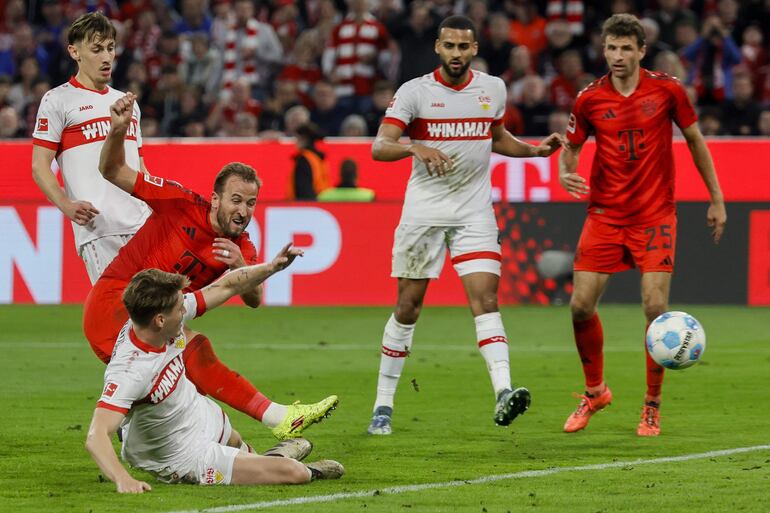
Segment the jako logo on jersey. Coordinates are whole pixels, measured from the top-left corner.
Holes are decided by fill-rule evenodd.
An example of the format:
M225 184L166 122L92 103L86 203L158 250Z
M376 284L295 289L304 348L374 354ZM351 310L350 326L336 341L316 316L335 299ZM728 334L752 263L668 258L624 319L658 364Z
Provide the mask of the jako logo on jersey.
M106 397L112 397L117 390L119 385L116 383L108 382L105 386L104 390L102 395Z
M101 139L106 138L111 126L111 120L103 120L85 124L80 128L86 141L90 141L96 139ZM128 127L126 137L136 137L137 131L137 123L133 118Z
M83 105L85 106L80 106L79 111L91 110L94 108L93 105Z
M46 118L40 118L38 121L37 131L40 132L47 132L48 130L48 119Z
M445 106L446 105L442 102L435 102L431 103L431 105L432 108L444 108Z
M166 365L166 367L161 371L150 392L149 399L153 404L157 404L161 402L170 395L176 387L180 379L184 373L184 366L181 355L179 355Z
M491 122L473 121L453 121L451 122L427 122L427 131L430 137L435 138L470 137L484 137L488 135L492 124Z

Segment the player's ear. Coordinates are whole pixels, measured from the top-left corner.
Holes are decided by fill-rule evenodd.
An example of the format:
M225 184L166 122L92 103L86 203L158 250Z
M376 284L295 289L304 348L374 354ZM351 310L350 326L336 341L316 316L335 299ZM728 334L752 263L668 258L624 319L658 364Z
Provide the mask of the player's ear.
M80 58L78 48L74 45L70 44L67 48L69 54L71 58L77 62L79 62Z
M439 52L439 49L440 43L439 39L436 39L434 46L434 51L438 56Z
M477 56L479 49L478 41L474 41L472 45L472 54L474 57Z
M220 196L214 191L213 190L211 197L211 202L212 208L218 208L220 199Z

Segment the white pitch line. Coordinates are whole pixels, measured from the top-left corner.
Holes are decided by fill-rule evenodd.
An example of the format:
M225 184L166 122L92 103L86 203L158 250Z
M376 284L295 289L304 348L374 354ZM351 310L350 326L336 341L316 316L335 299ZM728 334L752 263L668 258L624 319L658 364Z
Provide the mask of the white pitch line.
M322 344L303 344L223 343L214 343L215 347L223 349L242 349L280 351L306 351L310 350L327 351L370 351L378 353L380 349L380 344L338 344L334 343ZM0 347L6 346L48 350L55 349L78 349L87 347L87 342L75 342L45 343L44 342L0 343ZM564 346L550 346L518 345L512 341L509 348L512 353L520 352L551 353L575 353L574 345ZM473 351L477 349L475 344L469 342L468 344L416 344L417 355L422 351L455 352L467 350ZM770 347L750 348L711 347L708 351L715 351L721 353L761 353L770 352ZM633 347L604 347L604 353L637 353L643 345Z
M175 511L169 513L225 513L295 505L331 502L354 498L371 497L379 495L393 495L433 489L458 487L470 485L483 484L499 481L552 475L561 473L611 469L632 466L678 462L710 458L766 450L770 450L770 444L753 446L659 458L567 467L555 467L539 470L534 470L486 476L474 479L400 486L380 489L355 492L346 492L326 495L298 497L294 498L259 502L248 504L223 506L196 510Z

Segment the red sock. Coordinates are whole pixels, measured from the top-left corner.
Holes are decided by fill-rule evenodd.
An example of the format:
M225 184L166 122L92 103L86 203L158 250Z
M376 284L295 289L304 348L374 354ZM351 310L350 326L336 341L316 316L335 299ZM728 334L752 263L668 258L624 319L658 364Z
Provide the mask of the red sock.
M645 340L646 369L647 395L653 397L659 397L661 394L661 390L664 377L664 368L656 363L650 356L648 351L646 349L646 338ZM646 327L649 328L649 322Z
M239 374L231 370L218 359L209 340L205 335L199 334L189 341L183 353L187 376L202 394L209 395L254 418L261 421L263 413L272 402L262 394L247 380Z
M581 360L584 372L587 387L598 387L603 381L603 329L597 313L588 320L580 321L573 320L573 327L576 344Z

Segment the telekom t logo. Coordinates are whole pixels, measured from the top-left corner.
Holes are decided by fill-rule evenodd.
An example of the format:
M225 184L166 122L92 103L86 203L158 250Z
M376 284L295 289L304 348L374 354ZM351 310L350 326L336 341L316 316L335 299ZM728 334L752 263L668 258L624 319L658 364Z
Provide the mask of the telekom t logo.
M639 149L644 149L644 143L642 142L643 134L643 129L628 129L618 131L618 136L620 143L618 151L625 152L627 156L626 161L632 161L639 160L639 157L637 153Z

